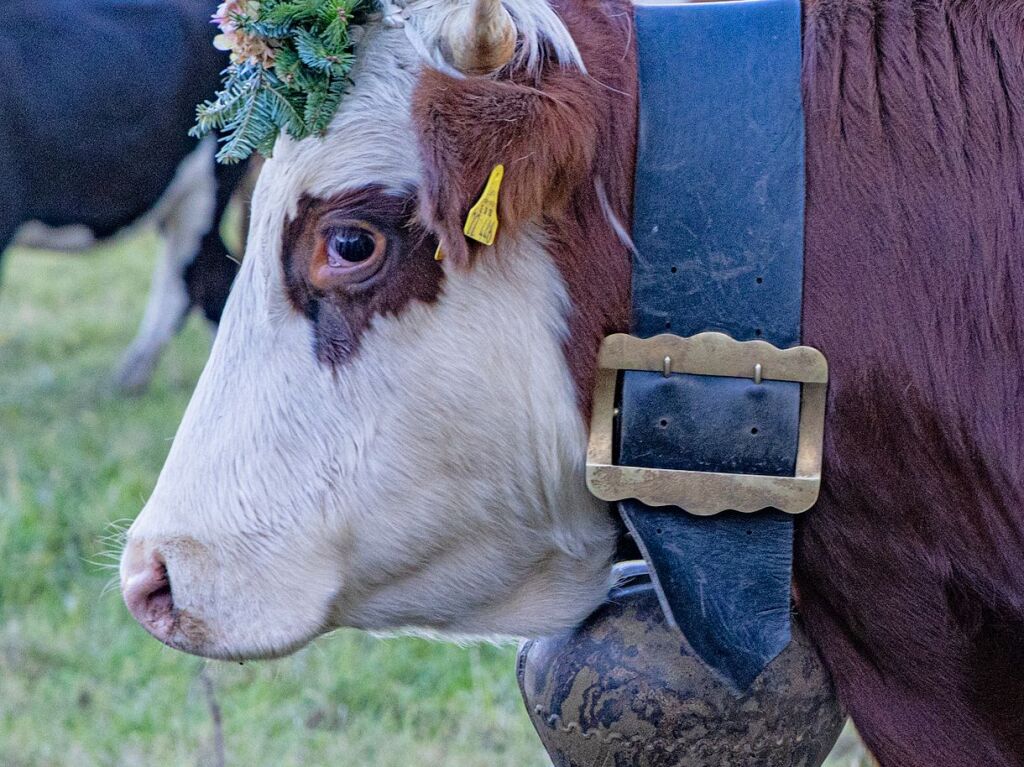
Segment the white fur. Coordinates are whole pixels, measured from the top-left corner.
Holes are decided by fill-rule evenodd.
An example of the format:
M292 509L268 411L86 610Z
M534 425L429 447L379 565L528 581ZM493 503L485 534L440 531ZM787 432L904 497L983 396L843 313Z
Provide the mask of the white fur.
M504 238L470 271L447 268L442 294L436 304L412 304L397 316L377 317L361 338L359 352L333 372L313 357L311 324L291 307L284 294L280 247L284 227L304 193L325 197L373 183L400 191L419 187L422 173L408 108L419 62L401 28L376 24L363 35L352 88L326 139L280 140L256 187L249 248L210 357L152 497L129 533L130 548L160 551L166 561L176 606L206 627L202 637L176 635L171 642L185 650L220 657L263 656L285 653L337 625L382 630L413 628L459 635L532 635L571 625L586 616L607 592L614 532L604 506L588 495L583 478L585 431L563 350L569 305L564 285L537 227L514 239ZM568 37L549 9L537 0L509 2L519 20L528 15L537 36ZM429 39L451 4L433 0L405 18Z
M612 207L608 199L606 189L602 178L596 178L594 182L595 189L601 208L603 214L615 233L619 240L634 256L637 252L632 237Z

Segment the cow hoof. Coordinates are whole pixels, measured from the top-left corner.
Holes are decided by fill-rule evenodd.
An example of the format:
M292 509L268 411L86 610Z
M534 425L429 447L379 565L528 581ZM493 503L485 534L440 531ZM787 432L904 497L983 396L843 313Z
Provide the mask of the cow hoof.
M793 641L762 673L747 692L738 695L706 669L686 648L677 630L667 625L653 588L636 589L604 606L581 627L554 637L528 641L521 646L517 667L520 686L531 718L556 767L591 767L598 765L641 767L744 767L748 765L792 765L796 767L817 767L824 762L845 723L828 674L799 624L793 624Z
M133 354L130 349L122 359L114 376L114 383L117 389L123 393L134 396L144 393L150 384L155 368L155 361L146 355Z

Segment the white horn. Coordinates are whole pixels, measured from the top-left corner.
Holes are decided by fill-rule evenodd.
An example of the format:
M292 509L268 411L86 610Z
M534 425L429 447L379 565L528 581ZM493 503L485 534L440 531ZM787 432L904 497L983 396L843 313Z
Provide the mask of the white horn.
M456 69L466 74L474 75L487 74L501 68L511 60L515 52L517 33L512 17L499 0L471 0L470 4L452 13L446 23L444 33L445 55Z

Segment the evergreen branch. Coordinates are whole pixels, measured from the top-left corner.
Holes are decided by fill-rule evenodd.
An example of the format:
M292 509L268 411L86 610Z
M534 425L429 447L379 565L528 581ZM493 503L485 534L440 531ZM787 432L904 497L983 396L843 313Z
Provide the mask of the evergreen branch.
M328 90L311 92L308 96L304 116L306 124L312 133L317 134L324 132L327 128L343 96L347 83L344 79L333 80Z
M273 121L281 129L285 129L296 138L303 138L306 132L303 116L285 93L280 90L272 84L268 82L264 87L267 95L277 107L273 112Z
M217 154L218 163L230 164L239 162L249 156L252 152L258 133L259 126L253 124L258 100L258 90L253 90L237 115L223 126L227 133L221 139L222 145Z
M330 72L337 59L331 52L326 43L319 36L305 30L301 29L296 31L294 38L296 51L302 63L311 68L323 72Z
M227 0L221 7L217 19L222 31L217 44L232 49L232 64L223 72L224 84L213 100L199 104L191 135L199 137L215 131L221 132L218 160L225 163L238 162L256 151L269 156L277 136L283 131L296 138L324 133L339 106L348 84L348 75L354 59L348 26L369 10L376 0Z

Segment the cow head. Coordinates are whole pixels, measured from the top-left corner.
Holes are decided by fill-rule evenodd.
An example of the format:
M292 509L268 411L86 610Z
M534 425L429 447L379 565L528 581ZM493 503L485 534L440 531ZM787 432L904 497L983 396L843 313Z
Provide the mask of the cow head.
M475 0L411 0L395 18L372 21L363 29L351 88L325 137L279 140L255 190L247 254L210 357L151 498L129 532L121 570L124 596L133 614L159 639L182 650L215 657L264 657L287 653L331 628L410 629L461 635L530 635L576 623L606 594L615 530L607 509L587 494L583 471L589 398L599 340L626 325L630 255L622 224L628 220L635 132L634 71L628 3L609 0L553 9L545 0ZM499 200L500 229L493 247L472 244L461 229L495 164L506 168Z

